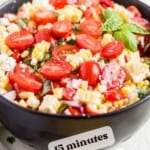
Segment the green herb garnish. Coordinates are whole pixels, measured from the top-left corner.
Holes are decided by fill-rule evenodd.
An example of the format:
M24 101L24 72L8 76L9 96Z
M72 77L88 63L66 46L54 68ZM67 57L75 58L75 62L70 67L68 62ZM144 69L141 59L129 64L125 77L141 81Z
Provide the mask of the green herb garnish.
M80 32L80 26L78 24L74 24L72 27L72 30L78 32Z
M57 113L61 114L68 106L66 103L62 103L59 108L58 107Z
M43 83L42 96L48 93L51 89L50 80L43 79Z
M11 144L12 144L17 140L15 138L11 136L12 137L7 137L7 142Z
M76 44L76 40L75 39L71 39L67 41L67 44L73 45Z
M144 88L140 88L142 89L139 89L138 97L141 99L145 97L148 93L148 90Z
M121 28L122 24L123 24L123 20L122 19L115 11L111 10L105 10L104 13L105 22L103 26L102 27L102 31L115 31Z
M114 34L115 39L120 40L122 40L124 43L127 49L128 49L133 52L135 52L137 50L138 42L135 34L131 32L128 30L123 29L125 30L116 31Z

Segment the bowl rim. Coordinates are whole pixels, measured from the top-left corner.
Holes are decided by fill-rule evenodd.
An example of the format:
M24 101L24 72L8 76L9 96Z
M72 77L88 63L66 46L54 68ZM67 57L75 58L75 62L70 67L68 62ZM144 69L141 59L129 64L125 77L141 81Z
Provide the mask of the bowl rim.
M124 113L130 110L134 109L142 104L147 101L150 100L150 92L148 95L134 103L118 110L106 113L101 114L89 115L85 115L73 116L69 115L53 114L41 112L37 110L33 110L25 108L22 107L12 102L1 95L0 96L0 101L6 105L10 105L10 107L12 107L19 110L19 111L23 111L27 113L32 113L30 114L36 115L48 117L51 117L65 119L77 119L98 118L114 116L119 114ZM12 2L17 1L15 0L7 0L2 4L0 6L0 10L1 8L6 6ZM137 2L138 3L139 3L145 7L150 8L150 6L149 6L142 1L138 0L136 0Z
M124 113L130 110L132 110L139 106L145 102L149 100L150 100L150 94L148 94L148 95L136 102L124 108L114 111L106 113L93 115L83 115L75 116L69 115L53 114L41 112L36 110L32 110L30 109L24 108L12 102L5 98L1 95L0 96L0 100L2 100L4 104L9 105L12 107L14 107L20 111L24 111L28 113L30 113L34 115L37 115L42 116L55 118L68 119L83 119L92 118L90 119L95 118L100 118L113 116L118 115L122 113Z

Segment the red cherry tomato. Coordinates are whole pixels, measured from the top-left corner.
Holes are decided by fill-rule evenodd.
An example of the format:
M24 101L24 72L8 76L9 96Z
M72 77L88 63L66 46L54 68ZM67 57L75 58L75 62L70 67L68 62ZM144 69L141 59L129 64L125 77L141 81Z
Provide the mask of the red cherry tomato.
M112 0L100 0L100 2L103 6L104 7L108 8L106 7L112 7L113 9L114 5L114 4Z
M42 86L42 84L40 78L37 77L34 73L32 69L33 68L29 68L31 67L24 65L26 64L21 64L23 65L16 65L16 66L13 72L10 72L8 75L9 79L11 83L16 83L19 88L25 90L25 91L38 92L41 90Z
M38 43L44 40L44 41L51 42L52 38L50 34L50 30L45 28L46 29L43 29L39 31L35 34L35 39L36 43Z
M53 25L52 30L52 34L56 37L65 37L66 36L71 32L72 28L72 24L68 21L58 21Z
M72 99L76 92L76 90L71 88L64 88L63 91L63 98L66 100L72 100Z
M19 50L14 49L13 52L13 57L16 61L17 62L21 61L21 54Z
M140 11L138 10L136 6L130 5L132 6L128 6L127 9L134 14L135 17L142 17L142 15Z
M99 112L97 108L93 108L93 106L89 104L88 103L85 107L84 112L85 110L85 114L90 115L94 115L99 114Z
M62 45L58 47L53 50L52 55L55 59L65 59L67 54L75 54L77 51L77 47L73 45Z
M119 89L113 89L111 90L110 90L105 93L104 92L105 99L112 102L123 99L124 97L124 96L121 90Z
M111 88L121 87L126 77L126 73L124 68L120 66L116 63L110 63L108 64L103 68L102 73L102 78L101 76L102 80L104 80L106 83L107 89L113 89Z
M121 41L114 41L109 43L105 46L104 46L101 52L102 57L107 58L109 59L118 57L122 52L124 48L124 43Z
M63 60L50 60L46 62L40 69L40 73L46 78L52 80L59 80L65 77L69 76L72 70L72 69L71 65L67 62Z
M50 4L52 5L57 9L63 8L67 3L67 0L49 0Z
M95 38L89 35L85 34L78 34L76 37L76 41L78 46L81 48L90 49L93 54L95 54L99 52L99 50L100 52L102 48L100 42Z
M133 17L132 20L134 23L138 25L147 30L150 30L150 22L147 20L141 17Z
M16 32L12 33L6 37L6 43L8 46L9 47L12 49L16 49L21 51L24 50L25 50L31 47L34 43L34 39L33 35L29 32L25 30L23 30Z
M47 10L40 10L42 9L38 10L33 14L32 19L38 24L42 24L53 23L57 20L57 16L56 15L53 11Z
M81 65L80 70L80 76L83 80L87 80L89 84L89 85L94 86L99 82L99 76L101 72L101 71L100 67L98 63L94 61L88 61L86 62L85 62Z
M83 14L86 19L93 19L99 21L100 21L100 17L102 16L102 9L98 6L100 5L96 5L88 7L84 13L85 14Z
M72 114L70 115L76 116L81 115L81 113L79 109L78 108L69 106L65 111L67 110L68 111Z
M92 19L87 19L89 20L86 20L80 24L80 28L83 33L90 35L96 38L98 38L101 34L100 28L102 24L101 23L100 21L96 21Z

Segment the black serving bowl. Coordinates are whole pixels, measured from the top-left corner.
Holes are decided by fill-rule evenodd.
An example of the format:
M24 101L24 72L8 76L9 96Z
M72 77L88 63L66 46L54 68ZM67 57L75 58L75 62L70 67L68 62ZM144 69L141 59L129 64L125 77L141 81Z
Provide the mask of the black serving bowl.
M110 126L113 131L115 139L115 144L122 142L126 140L130 137L149 119L150 115L150 94L136 103L115 112L100 115L88 116L65 116L46 114L40 112L28 110L20 107L10 102L1 96L0 97L0 120L5 127L12 133L17 137L21 139L25 142L35 147L40 150L46 150L49 142L58 139L66 137L80 133L90 130L100 128L106 126ZM150 20L150 7L137 0L126 0L124 1L120 0L115 1L126 6L129 5L134 5L138 7L143 14L144 17ZM29 0L10 0L4 4L0 8L0 16L6 12L15 12L20 5L25 2Z

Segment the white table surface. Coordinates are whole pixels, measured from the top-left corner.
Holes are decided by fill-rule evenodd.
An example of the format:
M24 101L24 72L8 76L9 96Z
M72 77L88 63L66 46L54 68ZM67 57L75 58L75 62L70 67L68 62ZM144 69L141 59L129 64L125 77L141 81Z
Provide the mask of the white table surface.
M150 118L145 124L132 138L125 142L117 146L118 147L111 149L113 148L106 149L109 150L150 150ZM28 146L23 143L18 139L16 139L16 142L14 144L10 144L6 141L7 137L13 136L3 127L0 127L0 150L36 150ZM140 0L142 1L150 5L150 0ZM6 0L0 0L0 4L5 1Z

